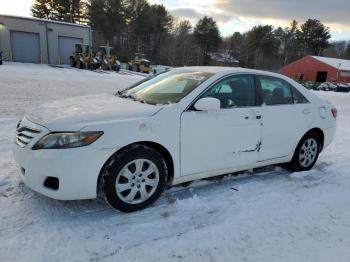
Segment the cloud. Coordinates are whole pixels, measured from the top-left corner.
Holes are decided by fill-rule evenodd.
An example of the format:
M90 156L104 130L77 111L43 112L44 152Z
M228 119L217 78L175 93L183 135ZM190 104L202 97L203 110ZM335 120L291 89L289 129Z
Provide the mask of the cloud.
M226 23L235 19L231 16L233 15L226 14L223 12L217 12L209 10L205 12L196 11L194 8L178 8L170 10L170 12L174 17L182 19L188 19L192 21L197 21L205 16L213 17L218 23Z
M162 3L169 8L172 15L178 19L189 19L193 25L201 18L206 15L214 18L218 23L221 31L223 35L229 35L236 31L244 32L256 24L270 24L276 27L287 27L294 18L301 23L305 22L309 18L316 18L330 27L333 39L346 39L350 38L350 0L254 0L150 0L158 3Z
M170 11L170 12L174 17L182 19L191 19L199 20L202 16L202 14L198 12L194 9L190 8L179 8L171 10Z
M350 25L350 17L349 13L350 7L350 0L301 0L262 0L218 0L213 3L215 9L224 11L227 13L233 13L240 16L247 16L259 18L264 18L288 20L296 19L297 20L304 21L309 18L317 18L326 23Z

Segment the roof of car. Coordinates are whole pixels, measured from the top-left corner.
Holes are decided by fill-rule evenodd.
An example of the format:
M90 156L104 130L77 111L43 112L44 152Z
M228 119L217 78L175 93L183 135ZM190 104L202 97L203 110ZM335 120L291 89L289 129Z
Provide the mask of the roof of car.
M206 72L215 74L220 73L246 73L259 74L281 76L279 77L284 76L278 73L253 69L244 68L238 67L228 67L210 66L190 66L188 67L177 68L180 69L189 69L187 70Z

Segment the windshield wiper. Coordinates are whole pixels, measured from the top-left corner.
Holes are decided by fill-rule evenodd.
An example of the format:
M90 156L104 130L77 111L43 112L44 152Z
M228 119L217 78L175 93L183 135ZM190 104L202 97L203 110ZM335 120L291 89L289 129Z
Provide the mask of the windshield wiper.
M128 98L135 99L135 97L133 95L124 93L123 91L118 90L116 94L115 95L120 97L123 98Z
M124 91L117 91L116 95L117 95L122 98L133 99L131 100L137 101L139 102L149 104L146 101L140 98L137 98L135 95L131 94L126 94L122 92Z

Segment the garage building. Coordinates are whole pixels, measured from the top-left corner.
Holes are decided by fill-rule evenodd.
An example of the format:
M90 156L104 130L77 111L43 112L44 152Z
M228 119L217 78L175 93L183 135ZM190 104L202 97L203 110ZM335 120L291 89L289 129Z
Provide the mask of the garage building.
M75 44L79 43L89 45L91 45L91 27L84 25L79 25L70 23L53 21L42 19L4 15L0 15L0 49L3 53L5 60L17 62L39 63L52 64L69 64L69 57L75 49Z
M324 82L328 81L335 82L350 82L350 60L332 58L316 56L307 56L303 58L283 67L280 71L282 74L294 79L298 81L303 81Z

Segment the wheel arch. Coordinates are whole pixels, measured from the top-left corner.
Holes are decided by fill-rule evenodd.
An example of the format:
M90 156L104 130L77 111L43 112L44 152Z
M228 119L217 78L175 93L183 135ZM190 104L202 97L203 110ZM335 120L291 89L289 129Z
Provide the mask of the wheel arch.
M168 171L167 184L171 183L174 177L174 161L172 156L168 149L162 145L158 143L151 141L137 141L139 142L134 142L127 145L119 149L111 155L103 165L100 171L97 182L97 194L99 195L101 191L101 179L102 175L106 172L107 168L113 163L113 159L121 152L126 149L136 145L144 145L149 147L155 150L163 156L165 161L167 165Z
M308 168L304 169L299 167L298 164L295 163L295 161L297 154L297 150L298 148L304 140L305 138L311 134L317 136L317 139L318 137L320 141L320 145L319 154L322 150L324 145L324 133L321 128L315 127L310 129L300 138L300 139L297 143L293 151L293 154L290 159L290 162L284 164L286 168L294 172L296 171L309 170L314 164L314 162L310 168ZM317 160L317 155L316 158Z
M310 134L315 134L320 140L321 145L320 148L320 153L322 150L324 145L324 141L325 137L324 136L324 132L322 131L323 130L317 127L315 127L311 129L306 132L301 138L298 143L299 144L302 139L306 136Z

